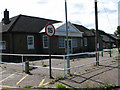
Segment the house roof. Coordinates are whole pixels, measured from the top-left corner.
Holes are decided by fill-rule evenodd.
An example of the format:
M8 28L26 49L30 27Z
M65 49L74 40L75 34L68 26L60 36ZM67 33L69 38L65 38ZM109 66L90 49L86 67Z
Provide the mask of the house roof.
M81 25L75 24L73 24L79 31L84 32L83 35L84 36L95 36L95 34L91 31L85 27Z
M16 16L12 18L10 18L10 23L2 26L2 32L25 32L34 33L38 33L47 25L45 24L52 23L50 24L61 22L61 21L52 20L43 18L29 16L23 15L19 14L21 15Z
M106 35L101 35L103 39L101 39L105 42L108 42L109 43L111 39L111 42L116 42L114 40Z
M116 36L112 34L109 34L113 39L117 40L120 39Z

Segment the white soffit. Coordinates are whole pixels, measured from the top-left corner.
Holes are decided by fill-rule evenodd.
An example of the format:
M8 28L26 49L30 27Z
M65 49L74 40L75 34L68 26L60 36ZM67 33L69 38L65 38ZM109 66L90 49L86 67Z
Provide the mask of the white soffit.
M64 23L57 23L52 25L55 27L55 35L58 36L66 36L66 24ZM74 28L74 24L73 26L69 21L68 24L68 36L75 37L82 37L83 32L79 31L75 26ZM45 27L39 32L40 33L46 32L45 31Z

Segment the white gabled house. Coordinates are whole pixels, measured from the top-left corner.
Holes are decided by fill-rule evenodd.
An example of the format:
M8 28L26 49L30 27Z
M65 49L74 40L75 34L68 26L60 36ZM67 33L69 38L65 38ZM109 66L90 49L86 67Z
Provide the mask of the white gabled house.
M66 52L67 41L66 38L66 24L64 23L56 23L58 24L53 24L55 28L55 34L53 38L52 36L52 46L54 49L52 51L53 54L65 54ZM81 46L81 43L84 43L82 42L81 41L81 40L83 36L83 32L82 32L79 30L73 25L72 24L71 22L68 22L68 33L69 47L69 52L72 53L80 52L82 48ZM45 28L39 33L44 33L43 36L43 52L46 52L46 49L48 49L48 40L49 40L47 36L44 32L45 32ZM45 46L46 44L47 48Z

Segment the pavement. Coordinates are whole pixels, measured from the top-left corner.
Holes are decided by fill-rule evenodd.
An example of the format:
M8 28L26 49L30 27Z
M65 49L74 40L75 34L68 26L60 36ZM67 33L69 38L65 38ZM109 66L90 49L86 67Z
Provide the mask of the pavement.
M56 70L52 70L52 75L55 79L51 79L49 77L49 69L45 68L37 68L30 71L30 74L27 74L23 72L24 67L21 65L20 64L22 63L15 63L17 64L11 63L13 64L8 63L4 64L1 64L1 69L0 74L2 78L0 79L0 83L2 90L27 90L22 88L26 88L25 87L39 88L43 86L46 88L56 88L56 84L61 83L65 85L69 88L69 87L71 88L75 87L78 88L93 87L91 88L107 85L105 84L120 86L119 78L118 63L119 59L120 61L120 57L117 56L116 58L110 57L108 52L105 52L103 58L100 54L100 60L108 59L100 63L100 66L96 67L94 62L94 64L87 65L82 67L76 68L70 70L72 76L68 76L63 80L55 80L59 77L63 77L64 75L64 71L55 69ZM82 58L78 59L75 58L70 61L71 65L71 67L77 66L87 63L85 64L95 61L95 57L90 57L92 58L87 57L86 58ZM52 67L57 68L64 68L64 60L62 59L52 59ZM44 60L40 61L32 61L31 60L30 65L37 66L41 66L44 64L49 65L48 60L46 59ZM115 55L115 52L111 54L114 55ZM13 89L8 89L8 88L12 88ZM119 55L118 52L116 54ZM30 89L28 90L33 90L31 89ZM20 88L18 89L15 88ZM20 89L21 87L22 89ZM37 90L36 88L35 90Z

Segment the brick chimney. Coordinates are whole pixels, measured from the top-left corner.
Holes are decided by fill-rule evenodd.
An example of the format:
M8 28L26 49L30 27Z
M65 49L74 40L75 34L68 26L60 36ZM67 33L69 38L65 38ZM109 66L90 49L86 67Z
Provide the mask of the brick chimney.
M9 24L10 20L9 22L9 11L6 10L8 9L5 9L4 14L4 24Z

